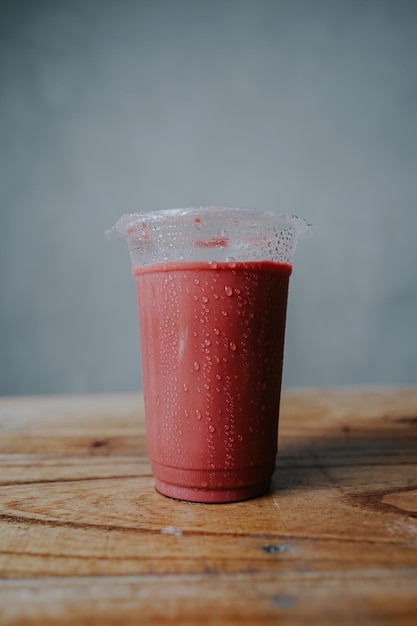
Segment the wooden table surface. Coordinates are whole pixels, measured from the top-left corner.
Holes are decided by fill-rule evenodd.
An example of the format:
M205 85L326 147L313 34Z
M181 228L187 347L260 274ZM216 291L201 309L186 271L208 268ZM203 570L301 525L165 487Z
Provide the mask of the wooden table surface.
M0 409L0 625L35 625L241 624L356 624L417 624L417 389L311 390L283 393L280 427L280 449L271 494L243 503L216 505L191 504L168 499L155 492L146 452L142 399L136 395L1 398Z

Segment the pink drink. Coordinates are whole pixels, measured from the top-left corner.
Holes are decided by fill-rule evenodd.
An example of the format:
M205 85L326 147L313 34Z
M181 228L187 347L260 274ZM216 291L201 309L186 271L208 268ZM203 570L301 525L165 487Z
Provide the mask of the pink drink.
M142 355L148 450L158 491L173 498L201 502L231 502L254 497L268 490L275 467L287 297L294 251L299 238L311 227L301 218L253 209L211 208L172 209L123 215L108 233L110 237L124 238L128 246L137 289Z
M183 262L156 263L133 268L137 289L142 352L148 449L158 491L174 498L203 502L229 502L253 497L268 490L275 465L287 295L291 265L269 261L241 262Z

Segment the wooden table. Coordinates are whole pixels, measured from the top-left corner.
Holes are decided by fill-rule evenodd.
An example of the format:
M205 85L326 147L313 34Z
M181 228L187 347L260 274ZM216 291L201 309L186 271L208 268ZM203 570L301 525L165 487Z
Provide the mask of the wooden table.
M0 398L0 625L35 625L226 624L336 624L417 624L417 388L286 392L283 397L280 428L280 451L271 494L249 502L221 505L190 504L168 499L155 492L146 453L142 398L134 395Z

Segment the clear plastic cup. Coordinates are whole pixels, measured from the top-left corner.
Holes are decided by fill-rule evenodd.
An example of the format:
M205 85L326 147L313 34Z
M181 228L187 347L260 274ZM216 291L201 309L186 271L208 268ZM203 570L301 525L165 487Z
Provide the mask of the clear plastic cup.
M157 490L166 496L187 501L216 503L239 501L260 495L269 489L277 452L278 424L288 287L297 240L311 228L302 218L257 210L211 207L157 211L122 216L107 235L122 238L127 242L136 283L142 351L143 379L148 450Z

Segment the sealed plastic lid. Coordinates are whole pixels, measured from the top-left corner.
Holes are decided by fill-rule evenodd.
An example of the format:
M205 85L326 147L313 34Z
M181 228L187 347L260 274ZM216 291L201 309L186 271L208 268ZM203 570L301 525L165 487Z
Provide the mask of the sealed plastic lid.
M244 209L218 207L173 209L123 215L106 234L111 238L121 238L127 241L133 267L143 265L169 261L214 261L218 262L263 261L267 260L284 263L292 263L294 251L299 238L308 232L311 227L304 219L291 215L281 215L271 212L254 209Z

